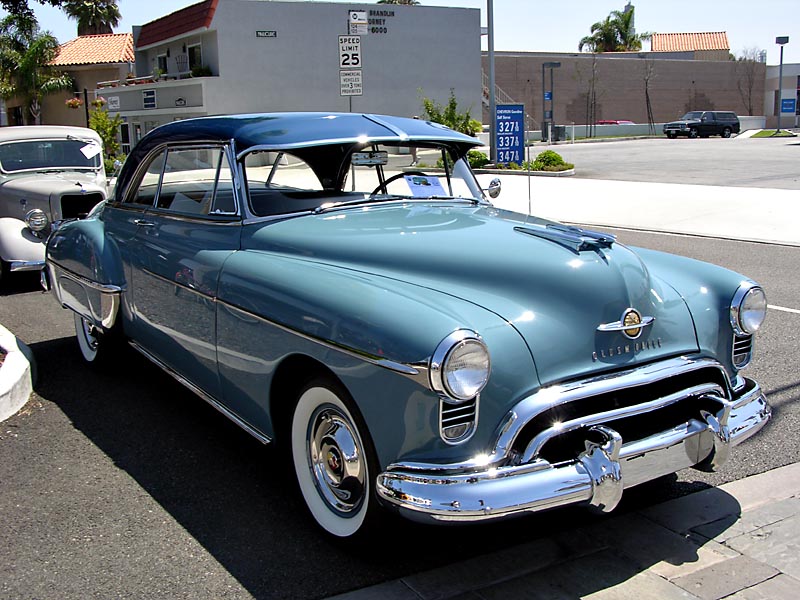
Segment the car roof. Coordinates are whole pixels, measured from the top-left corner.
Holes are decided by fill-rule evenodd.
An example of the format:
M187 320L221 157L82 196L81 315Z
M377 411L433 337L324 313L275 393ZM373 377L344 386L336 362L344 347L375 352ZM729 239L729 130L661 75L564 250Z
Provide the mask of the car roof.
M398 142L414 140L425 140L446 142L472 147L480 144L479 140L452 130L442 125L419 119L382 115L354 113L268 113L202 117L172 122L156 128L143 138L140 144L147 151L155 146L168 141L191 140L223 141L234 140L236 151L240 154L255 146L262 146L277 149L288 149L329 144L375 142Z
M65 138L69 135L85 139L89 138L101 143L101 139L97 133L91 129L80 127L64 126L34 125L32 126L20 126L0 127L0 143L18 140L28 140L54 138Z

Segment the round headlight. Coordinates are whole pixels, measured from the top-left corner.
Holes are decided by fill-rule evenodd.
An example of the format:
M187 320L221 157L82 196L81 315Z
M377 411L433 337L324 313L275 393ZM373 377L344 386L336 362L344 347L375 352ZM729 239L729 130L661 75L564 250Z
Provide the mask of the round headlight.
M490 371L490 359L488 351L480 336L471 331L460 330L451 334L439 344L431 360L431 382L433 389L458 402L468 400L478 395L486 385Z
M37 232L44 230L49 224L49 220L46 214L41 209L32 209L26 214L25 221L27 225L32 231Z
M736 291L731 307L731 323L736 333L740 335L752 335L757 331L765 319L767 307L767 302L765 294L762 288L749 284L744 284Z

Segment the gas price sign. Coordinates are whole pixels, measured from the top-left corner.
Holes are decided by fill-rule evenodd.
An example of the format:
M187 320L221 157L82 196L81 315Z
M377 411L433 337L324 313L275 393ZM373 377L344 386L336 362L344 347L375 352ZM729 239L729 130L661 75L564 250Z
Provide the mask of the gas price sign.
M525 136L524 123L525 110L523 104L496 105L496 116L497 162L506 164L511 163L521 164L524 160L524 140Z

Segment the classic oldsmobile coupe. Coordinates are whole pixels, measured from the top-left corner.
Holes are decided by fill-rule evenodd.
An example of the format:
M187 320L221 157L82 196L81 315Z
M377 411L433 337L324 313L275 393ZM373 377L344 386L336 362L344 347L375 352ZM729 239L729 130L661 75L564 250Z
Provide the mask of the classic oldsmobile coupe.
M45 243L53 224L61 220L86 216L91 209L106 197L106 176L103 164L101 139L95 131L86 128L59 126L0 127L0 281L8 272L42 270L45 259Z
M258 439L284 445L311 515L328 533L346 538L373 529L384 507L423 522L473 522L581 503L610 512L619 502L624 488L688 467L710 470L727 460L730 448L757 432L770 418L770 409L758 384L740 374L752 358L754 336L767 312L764 292L756 283L720 267L649 250L628 248L609 235L498 209L487 199L500 193L498 180L483 191L465 159L478 140L426 121L364 114L265 114L198 118L163 125L142 138L123 166L114 195L85 218L64 224L49 238L43 282L74 315L80 352L92 364L107 359L115 343L124 340Z

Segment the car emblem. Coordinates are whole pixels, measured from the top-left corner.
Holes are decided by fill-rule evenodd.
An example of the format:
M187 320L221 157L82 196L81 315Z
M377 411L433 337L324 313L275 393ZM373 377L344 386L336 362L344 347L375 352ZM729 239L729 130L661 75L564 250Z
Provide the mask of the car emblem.
M641 325L642 321L641 315L634 308L630 308L625 311L621 320L623 324L629 328L623 330L623 334L630 339L636 339L641 335L642 329Z
M632 340L636 339L641 335L644 328L650 325L655 321L654 317L648 316L643 317L636 309L628 307L623 313L619 321L611 323L602 324L597 327L597 331L604 332L620 332L626 337Z

